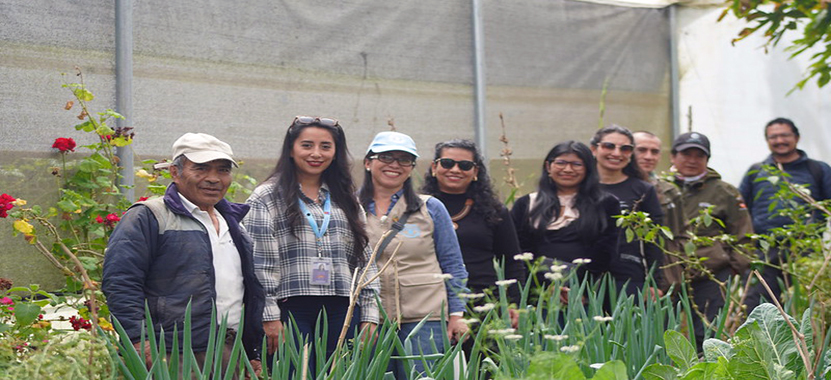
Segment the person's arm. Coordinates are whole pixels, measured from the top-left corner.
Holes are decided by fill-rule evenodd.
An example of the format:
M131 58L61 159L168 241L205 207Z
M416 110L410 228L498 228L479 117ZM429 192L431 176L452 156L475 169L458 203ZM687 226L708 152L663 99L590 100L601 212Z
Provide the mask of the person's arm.
M663 264L663 253L657 245L644 242L644 251L647 262L647 270L652 271L654 280L659 283L663 278L663 271L659 269ZM643 202L643 211L648 212L655 223L663 225L663 212L654 186L650 186L645 195Z
M107 298L107 303L112 316L116 318L125 330L132 343L140 342L145 313L146 296L144 292L145 282L151 266L154 251L158 241L158 223L149 208L145 206L135 206L127 211L115 228L109 240L103 266L102 289Z
M753 182L756 176L756 173L752 174L750 172L756 169L752 166L745 174L742 179L740 185L738 189L748 209L751 209L754 198L753 189Z
M271 231L271 225L274 217L268 208L260 194L256 191L246 202L251 208L243 220L244 225L254 243L253 255L254 259L254 271L265 292L265 302L263 318L264 322L280 320L281 316L276 295L281 277L279 250L278 244Z
M603 200L602 205L597 207L603 207L606 220L606 227L602 232L597 242L596 259L587 265L587 268L594 273L604 273L609 271L610 264L618 260L619 251L618 250L621 233L616 224L617 219L613 217L621 214L620 201L610 193Z
M818 161L822 168L822 192L821 196L816 200L822 200L831 199L831 167L827 163Z
M530 225L528 218L530 197L524 196L516 200L510 212L511 217L516 233L521 253L522 252L530 252L535 253L535 246L533 242L533 234L529 229Z
M493 245L492 249L495 257L500 258L505 261L505 279L517 279L517 284L511 285L508 289L508 296L512 302L519 303L520 299L520 287L525 281L525 277L526 268L524 262L515 260L514 256L520 253L519 243L516 230L507 208L503 207L499 210L499 214L501 221L492 229L493 237Z
M443 273L452 275L452 277L447 283L447 288L448 308L450 313L455 313L464 312L465 308L464 302L456 296L459 291L467 291L465 284L468 274L465 268L461 252L450 215L443 204L437 199L430 197L427 202L427 206L428 212L432 219L434 224L434 229L433 234L436 253L439 264Z
M377 279L362 290L359 296L358 304L361 308L361 322L378 324L380 320L380 313L376 298L380 291L380 281ZM368 279L374 277L378 271L375 261L367 262L369 267L366 278ZM371 243L364 248L364 254L365 260L369 260L372 250ZM359 275L364 271L362 267L359 271Z

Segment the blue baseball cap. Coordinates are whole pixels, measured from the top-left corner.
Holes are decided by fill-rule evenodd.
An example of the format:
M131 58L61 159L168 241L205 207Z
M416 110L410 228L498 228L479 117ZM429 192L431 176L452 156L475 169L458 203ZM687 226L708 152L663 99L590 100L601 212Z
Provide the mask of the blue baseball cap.
M370 144L367 150L367 155L369 152L380 153L394 151L403 151L411 154L417 158L419 157L414 140L409 136L399 132L388 131L378 133Z

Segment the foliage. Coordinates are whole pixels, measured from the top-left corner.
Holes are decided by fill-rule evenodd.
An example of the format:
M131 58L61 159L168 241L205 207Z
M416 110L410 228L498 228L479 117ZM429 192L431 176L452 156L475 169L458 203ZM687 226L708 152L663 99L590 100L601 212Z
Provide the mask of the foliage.
M788 315L780 312L773 304L765 303L753 310L747 320L736 332L733 338L727 342L716 339L709 339L704 342L704 361L700 362L692 345L685 337L675 331L666 331L664 340L673 343L667 345L667 350L675 365L652 364L644 372L644 379L717 379L801 379L827 375L831 366L825 357L816 353L827 352L827 341L818 348L811 344L814 331L809 309L805 313L800 323ZM817 374L812 373L811 363L819 363ZM800 345L808 349L801 352ZM801 334L805 339L799 339L797 334Z
M19 379L107 379L114 378L114 370L111 356L106 349L105 345L89 334L72 333L60 335L43 345L26 360L9 368L8 372L4 374L0 364L0 378ZM2 351L2 346L6 343L0 343L0 353Z
M814 48L818 51L811 56L807 74L797 85L801 90L808 81L816 77L816 82L819 88L825 86L831 78L831 15L828 11L828 2L815 0L732 0L722 14L720 20L727 14L731 13L741 20L747 21L751 26L744 28L734 40L734 43L758 32L763 34L763 38L767 40L767 46L776 46L786 34L801 33L786 50L792 52L792 58Z

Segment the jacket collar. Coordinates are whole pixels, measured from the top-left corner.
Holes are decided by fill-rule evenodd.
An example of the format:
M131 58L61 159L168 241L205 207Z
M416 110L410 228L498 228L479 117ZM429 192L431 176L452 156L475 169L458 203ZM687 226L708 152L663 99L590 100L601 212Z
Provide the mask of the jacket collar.
M782 164L784 165L794 165L802 163L808 160L808 158L807 154L803 151L799 149L796 150L799 154L799 158L797 160L787 163ZM772 154L771 153L763 162L763 164L768 165L776 166L776 163L774 159Z
M174 213L190 217L192 217L192 215L183 203L179 195L178 189L175 183L171 183L166 189L164 197L164 201L167 207ZM250 206L243 204L229 202L223 198L221 201L214 206L217 211L226 218L231 217L236 221L240 221L249 212Z

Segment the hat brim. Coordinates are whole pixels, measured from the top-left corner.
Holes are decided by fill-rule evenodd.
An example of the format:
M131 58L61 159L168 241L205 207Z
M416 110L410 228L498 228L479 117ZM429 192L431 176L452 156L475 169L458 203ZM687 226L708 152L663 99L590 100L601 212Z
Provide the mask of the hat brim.
M224 153L215 151L204 151L200 152L192 152L184 153L184 156L189 160L195 163L204 163L216 160L224 159L230 161L235 167L239 167L238 166L237 162L230 156Z
M382 153L394 151L402 151L411 154L418 159L419 156L417 152L409 148L401 146L386 145L382 147L370 147L369 151L376 153Z
M704 146L700 144L694 143L688 143L684 144L680 144L673 149L678 152L683 151L690 148L696 148L702 150L709 158L710 154L710 151Z

